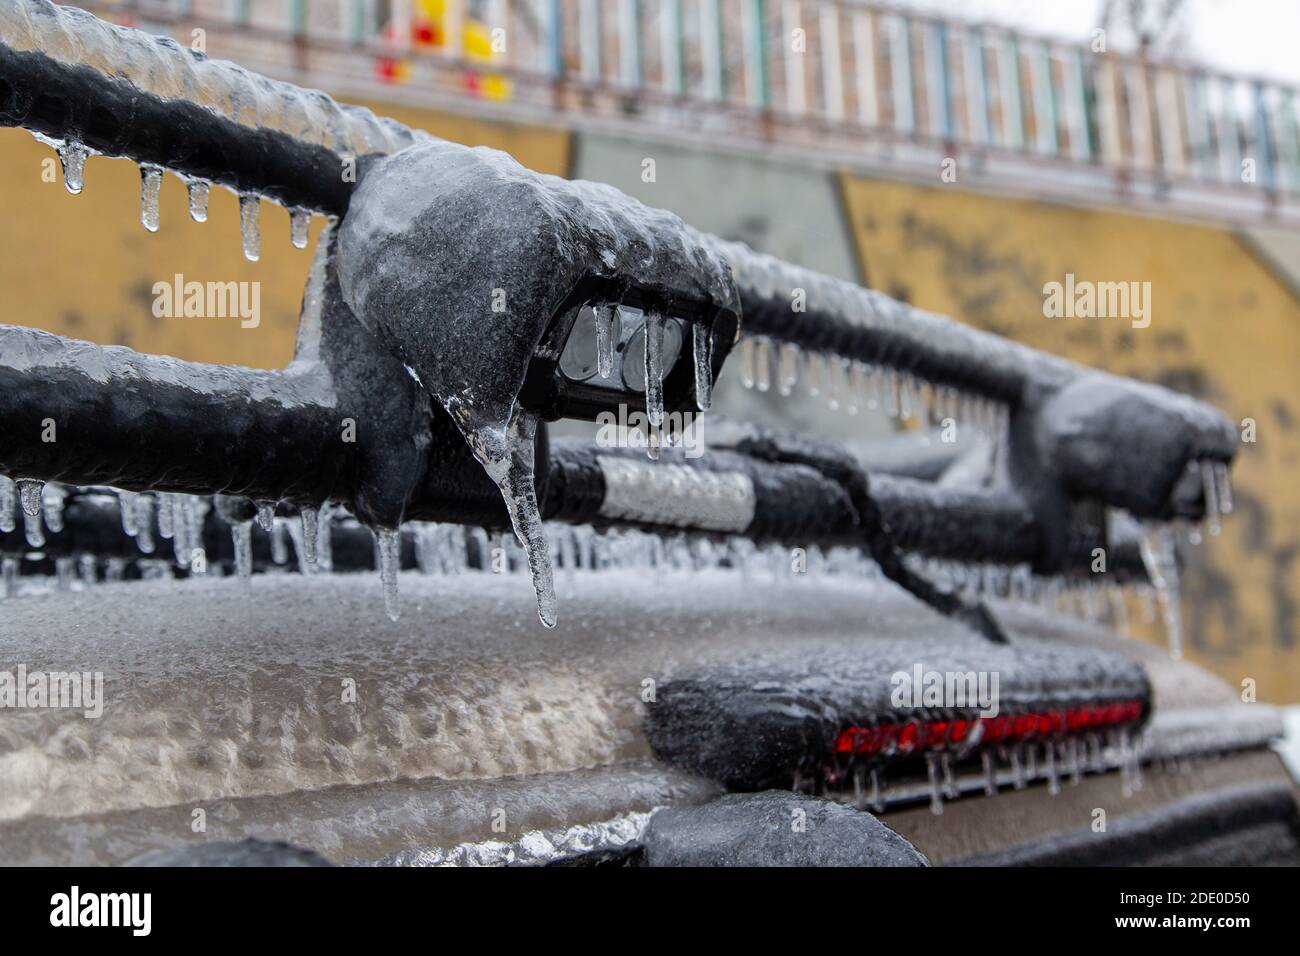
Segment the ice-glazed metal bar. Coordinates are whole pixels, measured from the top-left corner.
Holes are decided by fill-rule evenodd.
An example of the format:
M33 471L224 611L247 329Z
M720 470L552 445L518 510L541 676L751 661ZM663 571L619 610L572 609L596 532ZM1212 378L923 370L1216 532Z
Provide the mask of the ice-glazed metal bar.
M227 61L210 59L169 39L108 23L83 10L40 0L1 0L0 5L0 124L23 127L58 142L70 142L103 154L161 166L192 178L222 183L242 193L266 196L286 205L341 215L357 177L350 163L362 155L393 152L426 135L360 108L340 105L324 93L270 80Z

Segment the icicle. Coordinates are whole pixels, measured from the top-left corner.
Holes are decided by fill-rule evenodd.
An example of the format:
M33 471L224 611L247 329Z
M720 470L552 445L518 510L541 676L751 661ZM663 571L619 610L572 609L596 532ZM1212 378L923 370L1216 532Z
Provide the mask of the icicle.
M866 772L864 767L860 766L854 769L853 774L854 804L855 808L859 810L865 810L867 806L867 799L865 789L865 778Z
M900 383L897 371L892 368L888 370L885 386L886 412L890 418L898 418L900 411Z
M878 366L871 366L868 370L868 390L866 403L869 410L876 410L881 406L883 386L883 370Z
M984 791L987 796L994 796L997 792L996 779L992 757L991 753L987 750L981 751L981 765L983 773Z
M0 532L8 533L18 526L14 516L14 510L18 504L18 489L8 475L0 475Z
M823 365L821 355L815 352L806 352L805 357L806 366L805 375L807 391L809 395L815 397L821 394L823 386Z
M16 596L18 588L19 559L11 557L5 557L0 562L0 573L3 577L4 597L9 598Z
M64 529L64 504L67 493L65 489L56 484L51 484L46 487L43 499L43 513L46 528L53 533L61 533Z
M97 582L96 558L92 555L86 554L78 557L78 575L82 582L87 586L94 586Z
M301 529L303 546L303 556L306 567L310 571L315 571L317 567L318 556L317 552L318 532L318 513L317 509L309 507L300 508Z
M1167 527L1158 525L1148 525L1144 529L1140 543L1140 552L1148 577L1155 588L1157 601L1163 617L1170 656L1176 660L1182 657L1182 628L1177 559L1172 536Z
M85 146L76 142L66 142L59 146L57 150L62 168L65 187L70 194L77 195L82 192L84 184L84 165L89 152Z
M276 504L270 501L258 501L257 508L256 518L258 526L264 531L269 533L273 529Z
M1021 790L1025 789L1026 784L1024 771L1021 760L1022 752L1022 745L1016 744L1010 750L1010 760L1013 778L1013 787L1017 790Z
M334 520L334 506L327 501L322 503L318 516L317 547L317 566L321 571L329 572L333 570L332 553L332 527Z
M883 812L885 808L884 790L880 776L880 769L872 767L869 774L870 784L870 792L869 801L873 810L878 813Z
M110 583L115 582L119 582L123 579L127 562L125 558L115 558L107 559L105 567L105 581Z
M414 536L417 567L421 574L430 575L434 573L435 567L436 551L433 537L435 526L429 523L416 523Z
M17 479L17 487L22 507L23 513L30 517L39 517L42 513L45 482L33 479Z
M286 565L289 559L288 544L286 540L284 523L278 519L274 519L270 533L271 554L273 563L277 565Z
M1066 745L1069 759L1069 772L1072 785L1077 786L1082 782L1082 775L1083 771L1080 750L1080 741L1075 737L1071 737Z
M930 810L933 815L942 815L944 811L943 804L943 796L940 783L938 762L935 754L931 753L925 756L928 782L930 794Z
M374 531L378 550L380 575L384 594L385 611L391 621L397 621L400 615L398 596L398 573L400 565L400 530L379 528Z
M155 549L155 543L153 531L153 499L151 495L142 494L138 495L134 507L136 532L135 537L137 547L143 554L152 554Z
M25 540L29 547L36 549L44 547L45 543L41 510L39 508L36 514L31 514L24 509L23 514Z
M1234 504L1228 463L1217 461L1212 464L1216 489L1216 495L1221 513L1225 515L1233 512Z
M251 539L252 527L252 521L241 521L232 526L232 536L236 574L242 580L246 582L251 579L253 568Z
M254 262L258 261L260 254L260 198L252 194L241 194L239 198L242 246L245 258Z
M145 165L140 167L141 175L141 222L148 232L158 232L160 223L159 216L159 198L163 175L163 168L153 165Z
M613 305L598 305L593 307L596 330L596 342L598 373L601 378L610 378L613 370L618 320L618 307Z
M836 375L836 388L842 399L842 403L847 413L851 416L857 416L859 409L859 399L860 391L856 380L855 367L848 359L840 359L837 364Z
M713 335L711 325L701 322L696 322L692 324L693 344L693 357L696 400L696 406L699 411L708 411L712 401L713 349L712 345Z
M754 355L755 367L755 384L758 392L766 392L770 390L771 359L771 341L765 337L759 337L756 342Z
M16 526L15 510L18 496L14 482L6 476L0 474L0 532L8 533L13 531Z
M452 405L449 410L465 435L475 456L502 493L514 530L525 550L537 601L539 617L545 626L554 627L556 622L556 601L550 556L535 490L534 441L538 418L517 404L505 429L474 421L473 410L464 405Z
M70 557L59 557L55 559L56 581L56 590L60 592L67 592L72 590L72 584L75 578L75 560Z
M779 394L783 396L790 396L798 379L798 361L800 353L798 346L791 343L783 343L779 350L779 363L777 385Z
M663 374L663 317L656 312L647 312L645 318L645 352L644 356L645 390L647 418L651 426L658 430L664 419Z
M1053 741L1049 740L1044 743L1044 755L1046 772L1049 793L1054 796L1059 794L1060 788L1056 757L1056 747Z
M910 421L913 417L914 394L913 396L914 382L912 376L908 373L902 373L898 380L898 416L901 421Z
M304 249L308 244L311 213L305 209L297 208L290 211L290 236L293 247L297 249Z
M747 389L755 388L755 347L753 339L748 337L743 337L739 343L740 380L743 387Z
M187 183L188 210L192 220L198 223L207 222L210 193L210 183L200 179L190 179Z
M159 536L165 539L173 539L175 532L175 522L174 495L167 493L161 493L157 496L158 514L158 526Z
M1200 467L1202 482L1206 525L1208 532L1211 536L1218 536L1221 532L1221 522L1220 507L1217 492L1218 485L1214 463L1208 462L1203 462Z
M139 496L135 493L127 491L119 491L117 496L121 523L123 531L127 536L134 538L138 533L136 501Z
M829 410L836 411L841 407L843 400L842 384L836 373L839 362L838 357L831 355L826 355L822 365L824 387Z
M949 753L943 752L940 757L940 764L945 792L950 800L960 798L960 792L955 777L952 758Z

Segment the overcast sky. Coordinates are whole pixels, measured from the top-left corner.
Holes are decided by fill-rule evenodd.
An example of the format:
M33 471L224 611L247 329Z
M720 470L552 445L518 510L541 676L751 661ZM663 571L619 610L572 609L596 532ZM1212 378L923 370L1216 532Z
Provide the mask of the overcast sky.
M1232 72L1267 77L1300 85L1300 0L1185 0L1188 8L1185 14L1187 41L1183 56ZM900 4L964 19L978 19L1015 26L1027 32L1043 33L1064 39L1086 40L1099 21L1103 0L897 0Z

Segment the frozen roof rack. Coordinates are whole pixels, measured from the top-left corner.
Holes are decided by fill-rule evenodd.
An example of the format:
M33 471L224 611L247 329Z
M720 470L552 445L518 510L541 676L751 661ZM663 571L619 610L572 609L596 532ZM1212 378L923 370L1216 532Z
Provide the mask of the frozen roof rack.
M1023 567L1043 576L1082 572L1094 542L1142 559L1151 582L1169 589L1176 571L1167 541L1118 530L1112 511L1157 523L1208 516L1212 527L1230 506L1227 472L1236 436L1222 415L1181 395L1087 369L698 232L609 188L532 174L500 153L456 146L330 99L43 0L3 0L0 4L0 124L25 127L58 149L69 191L80 192L86 156L99 153L141 163L144 225L156 229L156 189L165 169L185 178L199 207L211 182L226 185L243 197L246 254L256 256L256 207L263 197L292 207L297 236L311 211L337 219L322 237L304 298L296 359L281 373L190 363L68 340L24 328L0 327L0 418L9 437L0 449L0 472L24 479L25 505L39 513L41 480L175 494L238 496L259 504L264 517L280 501L302 514L305 540L329 501L378 531L380 568L394 588L404 520L514 527L525 548L544 623L554 623L551 558L541 518L807 545L855 544L912 592L996 638L997 624L951 580L935 583L905 556ZM960 412L996 441L996 466L979 488L957 489L872 477L840 449L753 429L702 461L649 462L547 442L543 420L627 403L643 409L656 430L668 409L707 406L711 382L738 340L743 376L766 381L776 348L778 389L791 385L791 359L807 352L846 401L880 402L896 414ZM573 375L565 360L570 344L589 332L595 370ZM0 486L0 534L15 534L13 488ZM39 441L41 422L53 417L63 437L56 445ZM509 214L495 224L474 211L489 199ZM616 323L621 303L645 316L626 329ZM344 421L357 424L356 442L337 440ZM235 517L236 542L247 536L248 517ZM805 292L806 309L790 309L793 291ZM639 335L642 362L627 360Z

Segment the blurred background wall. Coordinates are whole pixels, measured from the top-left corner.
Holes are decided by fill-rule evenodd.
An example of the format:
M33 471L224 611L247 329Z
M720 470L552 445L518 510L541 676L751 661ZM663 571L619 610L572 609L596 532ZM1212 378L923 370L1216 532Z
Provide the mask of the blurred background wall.
M1191 393L1256 426L1257 442L1243 446L1235 470L1238 507L1220 537L1186 549L1184 600L1190 655L1234 683L1254 677L1265 700L1300 701L1300 481L1300 407L1293 387L1300 370L1300 155L1296 91L1288 84L1183 62L1176 39L1185 22L1147 23L1122 3L1098 4L1089 28L1068 40L1045 40L999 23L979 24L845 0L393 0L176 0L82 5L281 78L315 86L451 140L501 148L535 170L607 182L708 230L1075 360ZM0 172L10 184L0 258L10 323L197 360L276 368L289 361L309 252L291 248L286 211L263 203L261 258L251 263L241 255L236 197L214 189L208 223L190 222L180 181L163 184L160 233L148 234L139 223L139 173L124 160L91 159L83 195L72 197L46 172L52 152L21 131L0 130ZM254 330L208 320L154 318L152 285L178 273L188 280L260 280L262 321ZM1045 319L1043 286L1070 273L1096 281L1149 281L1152 288L1152 325L1137 330L1124 320ZM882 419L834 417L814 402L741 392L733 371L721 385L731 407L854 439L893 427Z

